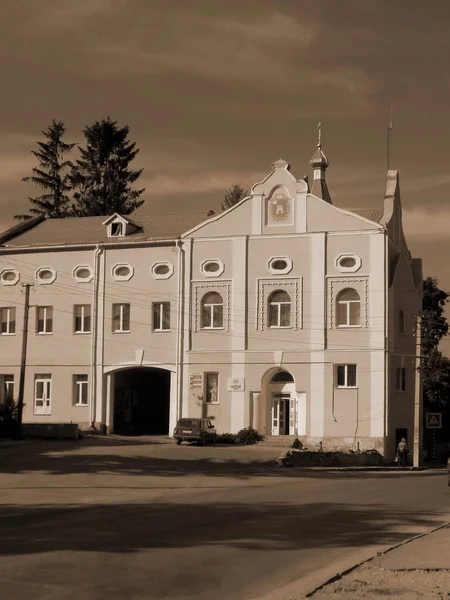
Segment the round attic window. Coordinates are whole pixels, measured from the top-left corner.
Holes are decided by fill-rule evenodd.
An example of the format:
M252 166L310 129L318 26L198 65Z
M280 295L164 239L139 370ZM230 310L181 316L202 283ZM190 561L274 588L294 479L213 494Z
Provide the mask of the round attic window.
M87 268L81 268L76 271L76 276L80 279L87 279L90 277L91 273L89 269Z
M274 260L271 265L273 270L279 271L280 270L285 270L288 266L288 264L286 260L282 259L276 259L278 260Z
M210 261L204 264L204 270L209 273L216 273L218 270L219 272L220 267L219 263Z
M0 280L3 285L15 285L19 280L19 273L14 269L6 269L0 272Z
M134 274L134 270L132 266L128 264L116 264L112 270L112 274L114 278L118 281L127 281L132 278L133 274Z
M218 277L223 274L225 267L223 262L219 259L207 259L202 262L200 266L200 270L204 277Z
M347 268L351 268L355 266L356 264L356 259L353 257L342 257L344 258L340 259L339 264L341 267Z
M41 267L36 272L36 280L41 284L50 284L54 282L56 278L56 272L54 268L50 267Z
M174 269L173 265L169 262L158 262L153 264L150 270L151 274L154 279L168 279L173 275Z
M161 265L157 265L154 269L154 273L157 275L167 275L169 272L169 266L166 264L159 264Z

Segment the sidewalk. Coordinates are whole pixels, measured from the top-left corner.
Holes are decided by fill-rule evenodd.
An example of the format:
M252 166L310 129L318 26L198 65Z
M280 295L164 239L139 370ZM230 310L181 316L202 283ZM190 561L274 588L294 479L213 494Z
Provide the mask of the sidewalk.
M361 599L368 600L393 598L412 599L425 598L429 600L441 599L450 596L450 525L448 524L431 533L418 537L412 541L403 544L369 561L309 596L315 600L352 600Z

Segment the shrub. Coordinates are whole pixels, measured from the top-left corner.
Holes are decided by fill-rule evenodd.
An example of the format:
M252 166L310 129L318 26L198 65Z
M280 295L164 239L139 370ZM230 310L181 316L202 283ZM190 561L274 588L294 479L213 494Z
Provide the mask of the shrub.
M229 444L235 444L236 442L236 434L227 433L223 433L216 436L216 443Z
M264 439L264 436L261 435L254 429L250 427L249 428L245 428L239 431L236 435L236 444L241 445L252 445L256 444Z
M0 403L0 437L18 437L20 430L18 419L18 406L16 401L11 399L4 402L5 403Z

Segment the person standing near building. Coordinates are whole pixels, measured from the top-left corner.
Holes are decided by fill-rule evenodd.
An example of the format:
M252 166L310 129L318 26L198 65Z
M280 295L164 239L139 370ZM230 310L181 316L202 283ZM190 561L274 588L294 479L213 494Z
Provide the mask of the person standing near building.
M402 438L398 445L397 452L399 458L398 462L399 466L403 467L406 466L408 450L407 444L405 438Z

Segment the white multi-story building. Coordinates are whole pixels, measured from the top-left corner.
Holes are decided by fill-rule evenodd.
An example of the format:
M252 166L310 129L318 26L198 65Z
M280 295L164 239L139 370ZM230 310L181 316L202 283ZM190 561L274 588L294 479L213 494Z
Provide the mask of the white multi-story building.
M311 192L305 180L294 178L286 161L278 160L265 180L254 185L249 196L230 209L207 218L205 214L163 214L44 220L37 219L18 225L0 236L0 387L2 396L18 396L25 297L23 284L31 284L23 422L73 422L111 432L130 428L149 433L170 433L179 416L206 416L213 420L219 432L234 432L249 425L268 435L296 435L310 445L322 441L324 448L376 448L385 454L392 454L398 437L413 435L415 319L421 308L422 273L420 259L412 259L403 235L398 172L389 170L384 205L376 209L348 210L332 205L324 175L329 162L319 146L311 162L314 174Z

